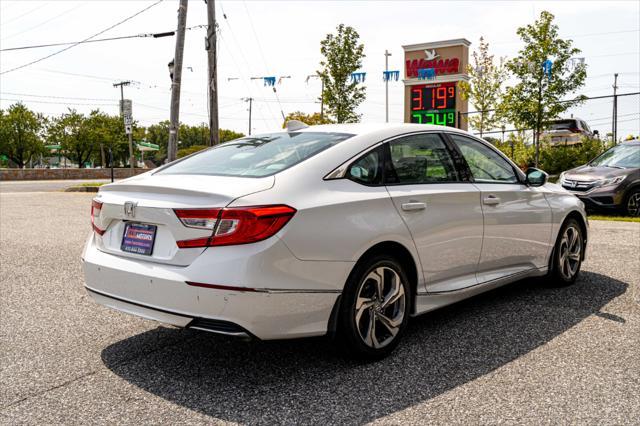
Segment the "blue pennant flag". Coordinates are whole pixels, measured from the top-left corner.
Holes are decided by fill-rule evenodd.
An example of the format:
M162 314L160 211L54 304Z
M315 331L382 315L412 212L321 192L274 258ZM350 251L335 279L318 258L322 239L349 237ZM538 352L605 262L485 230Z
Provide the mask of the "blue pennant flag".
M365 81L366 73L364 72L355 72L351 74L351 81L354 82L360 83Z
M264 85L265 86L274 86L276 82L276 77L263 77Z
M542 65L544 73L547 77L550 81L551 80L552 68L553 62L550 60L548 59L544 61Z
M399 71L383 71L383 81L387 82L388 81L393 80L398 81L399 77Z

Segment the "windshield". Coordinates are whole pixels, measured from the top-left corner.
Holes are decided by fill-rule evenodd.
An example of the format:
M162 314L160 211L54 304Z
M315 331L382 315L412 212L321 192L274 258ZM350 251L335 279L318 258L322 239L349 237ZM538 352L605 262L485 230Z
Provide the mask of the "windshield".
M352 136L351 134L333 133L307 132L292 133L282 132L238 139L203 151L177 162L158 172L160 174L189 174L212 175L244 177L262 177L271 175L286 169L309 158L318 153Z
M622 144L614 147L608 150L593 160L588 165L595 166L622 168L640 168L640 145L626 145Z

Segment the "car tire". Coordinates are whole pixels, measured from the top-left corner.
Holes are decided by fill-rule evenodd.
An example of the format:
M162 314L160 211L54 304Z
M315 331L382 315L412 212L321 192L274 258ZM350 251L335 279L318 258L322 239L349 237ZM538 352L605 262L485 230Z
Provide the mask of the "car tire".
M579 275L584 254L584 234L581 226L576 219L569 218L564 223L558 235L556 243L552 253L552 258L550 262L550 270L547 276L547 283L553 286L567 286L575 283Z
M405 329L408 321L411 303L410 285L402 264L392 257L383 255L377 255L359 261L347 280L338 315L338 342L350 357L373 360L382 358L390 354L398 344Z
M624 200L623 208L622 209L624 214L632 217L636 217L640 216L640 188L634 188L627 194Z

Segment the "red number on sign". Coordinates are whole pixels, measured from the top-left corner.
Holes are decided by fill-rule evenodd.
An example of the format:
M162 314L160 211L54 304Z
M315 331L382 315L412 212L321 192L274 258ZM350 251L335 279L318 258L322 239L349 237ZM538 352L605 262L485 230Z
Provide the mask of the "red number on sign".
M442 109L446 108L446 106L447 92L445 87L439 87L436 92L436 96L439 102L441 100L441 104L437 105L436 108L438 109Z
M412 105L412 110L415 110L414 111L423 109L423 103L422 90L420 89L412 89L412 99L411 97Z
M454 88L455 87L452 86L448 87L448 95L450 98L455 96L455 93Z

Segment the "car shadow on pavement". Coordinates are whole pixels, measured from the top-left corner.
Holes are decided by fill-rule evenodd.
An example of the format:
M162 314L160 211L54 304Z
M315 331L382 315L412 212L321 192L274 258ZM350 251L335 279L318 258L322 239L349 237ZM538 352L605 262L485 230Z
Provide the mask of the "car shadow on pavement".
M246 423L361 423L373 420L423 402L484 375L541 346L591 315L599 315L603 306L626 291L627 284L596 273L583 272L577 284L564 288L549 288L538 280L522 281L414 319L410 325L399 348L387 359L369 363L356 362L342 357L325 338L270 342L243 342L214 335L209 333L160 327L115 343L102 351L103 362L115 374L144 390L178 404L221 420Z

